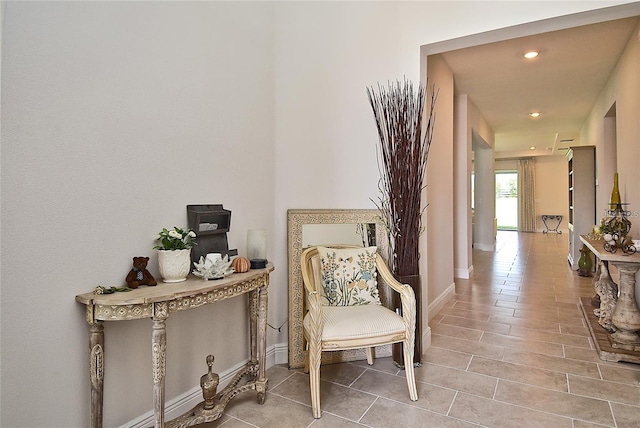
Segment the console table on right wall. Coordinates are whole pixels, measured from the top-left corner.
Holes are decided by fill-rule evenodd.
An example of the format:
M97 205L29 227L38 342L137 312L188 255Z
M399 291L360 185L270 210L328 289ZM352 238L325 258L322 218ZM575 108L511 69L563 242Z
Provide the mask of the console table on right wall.
M622 361L640 364L640 313L635 296L636 285L635 276L640 268L640 253L626 254L619 250L615 253L610 253L604 249L604 240L594 240L582 234L579 238L599 260L599 264L605 264L597 269L607 269L608 262L616 267L619 273L618 295L611 318L615 331L609 333L599 322L599 317L595 316L591 298L585 297L580 298L581 306L597 350L601 359L607 361ZM594 284L600 279L598 273L594 277Z

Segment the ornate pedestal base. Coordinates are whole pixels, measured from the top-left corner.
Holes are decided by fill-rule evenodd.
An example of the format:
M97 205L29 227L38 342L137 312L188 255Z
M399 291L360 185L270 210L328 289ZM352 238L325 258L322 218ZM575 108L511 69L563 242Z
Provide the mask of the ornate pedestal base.
M263 404L265 399L265 394L267 389L268 379L258 379L258 361L251 361L241 370L236 374L231 382L220 392L216 394L219 376L212 372L213 356L207 356L208 373L201 377L201 384L204 401L200 403L190 411L166 423L164 427L171 428L184 428L217 420L222 416L224 409L231 399L240 393L251 390L256 390L259 404ZM246 382L240 383L245 378L247 378Z
M626 336L618 335L617 337L615 332L609 336L609 341L612 347L616 349L626 350L635 352L640 350L640 338L637 334L635 335Z
M595 278L594 285L600 298L600 307L596 312L599 318L595 318L593 309L589 312L586 308L591 306L591 302L587 303L590 299L582 298L581 303L593 338L601 359L609 361L624 361L640 363L640 312L635 297L635 276L640 268L640 254L616 254L605 250L602 241L597 241L583 235L579 239L601 260L600 267L600 274ZM606 270L608 262L617 268L619 272L618 290ZM594 325L593 318L599 322Z
M584 297L580 300L580 305L596 349L601 360L605 361L620 362L620 361L640 364L640 349L634 351L618 347L614 347L610 339L610 335L598 322L598 318L593 313L593 306L591 306L590 298Z
M623 347L621 346L634 347L640 344L640 336L637 335L640 328L640 312L637 305L635 297L635 273L640 269L640 263L611 261L619 271L619 296L613 312L612 323L616 328L616 332L611 335L611 340L618 345L614 347Z

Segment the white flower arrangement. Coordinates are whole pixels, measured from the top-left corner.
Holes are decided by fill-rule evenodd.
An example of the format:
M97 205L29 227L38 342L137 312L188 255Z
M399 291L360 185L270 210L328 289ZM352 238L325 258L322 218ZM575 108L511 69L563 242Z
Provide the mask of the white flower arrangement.
M194 240L196 236L195 232L189 229L183 229L176 227L170 230L163 228L156 240L160 241L161 245L154 246L154 249L159 250L176 250L191 249L196 243Z

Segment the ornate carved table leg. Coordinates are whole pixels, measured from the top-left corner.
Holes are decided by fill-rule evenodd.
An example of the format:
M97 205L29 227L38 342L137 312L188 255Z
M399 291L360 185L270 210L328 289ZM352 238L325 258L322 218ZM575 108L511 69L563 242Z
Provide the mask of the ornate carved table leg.
M598 323L609 332L614 332L616 329L612 322L613 312L618 300L618 288L611 278L608 268L607 262L601 261L598 265L593 284L598 297L598 303L599 307L592 312L599 318ZM594 303L592 298L592 304Z
M256 381L256 390L258 394L258 403L264 404L267 386L267 380L265 376L266 358L266 337L267 317L268 295L267 291L268 283L268 278L267 276L265 286L259 288L258 314L257 321L257 347L258 369L258 378Z
M153 391L155 428L160 428L164 427L164 404L166 361L166 319L168 315L168 309L166 301L154 304L152 343L152 358L153 380L154 384Z
M617 331L610 336L613 341L612 346L628 349L633 349L640 346L640 338L637 333L640 329L640 312L637 305L635 297L635 274L640 268L640 263L611 262L619 269L619 291L620 293L617 304L614 310L612 319Z
M101 428L103 419L103 401L104 379L104 327L102 321L90 321L89 325L90 341L89 345L90 351L90 367L91 389L91 428Z
M591 305L595 308L599 308L600 304L600 297L597 291L597 283L601 274L602 268L608 268L607 262L601 260L596 262L596 269L595 273L593 277L592 284L596 293L591 299Z
M259 287L252 291L248 295L249 322L250 330L250 341L251 363L255 365L258 361L257 349L258 347L257 340L258 318L258 304L260 291L260 287Z

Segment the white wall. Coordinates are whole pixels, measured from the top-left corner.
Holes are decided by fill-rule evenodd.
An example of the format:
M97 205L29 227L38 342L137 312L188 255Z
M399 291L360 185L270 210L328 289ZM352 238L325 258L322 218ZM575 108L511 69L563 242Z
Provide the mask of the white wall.
M374 148L377 138L364 87L404 77L420 81L420 45L624 2L541 2L468 2L10 2L5 6L2 33L2 244L1 347L2 426L76 427L87 426L89 395L87 336L83 309L73 298L101 284L121 284L132 256L152 255L153 237L162 226L186 225L185 204L221 203L233 212L229 244L243 252L247 228L266 228L269 234L269 257L276 265L269 294L270 324L279 325L286 317L286 210L290 208L371 208L378 191ZM216 353L216 370L223 371L246 358L246 340L220 326L236 318L241 332L244 303L239 299L172 315L168 323L167 399L175 397L197 385L207 353ZM105 426L119 426L151 409L150 321L107 324ZM269 345L286 342L285 332L269 335Z
M605 161L603 144L605 123L604 118L612 105L616 104L617 168L621 196L624 202L629 203L628 208L633 213L631 235L640 237L640 188L638 184L640 180L640 123L637 116L640 109L640 26L633 32L621 57L606 86L600 95L581 134L581 140L584 144L596 146L596 177L600 183L596 192L596 218L600 219L607 208L611 193L614 171L608 168Z
M455 96L454 117L454 233L454 277L468 279L473 269L472 262L472 247L473 243L472 230L473 215L472 210L472 193L470 183L470 179L473 168L472 163L472 128L468 125L467 114L467 106L469 99L467 93Z
M424 200L428 203L425 213L426 221L426 231L421 238L421 270L423 290L428 290L428 296L422 296L422 325L424 350L430 343L430 331L427 324L431 316L430 311L436 312L446 302L441 302L440 296L452 297L455 290L453 277L454 271L454 196L454 82L452 72L440 55L428 57L427 64L428 85L435 85L438 91L438 97L435 108L435 124L426 175L427 183Z
M475 178L474 197L474 221L473 242L474 248L484 251L494 251L496 240L496 232L495 191L495 170L494 153L492 148L480 148L477 144L474 151L474 173Z
M2 51L4 28L4 12L6 4L4 0L0 0L0 59L2 56ZM1 323L1 314L0 317L0 389L1 387L1 373L2 361L1 354L2 356ZM0 60L0 82L2 79L2 63ZM2 400L0 399L0 415L2 415ZM2 107L0 103L0 119L2 116ZM0 233L0 248L2 248L2 239ZM1 84L0 87L0 99L2 99L2 95ZM1 268L0 270L0 285L1 283ZM0 252L0 261L1 263L2 256ZM0 158L1 156L1 146L0 148ZM1 179L0 181L0 191L1 189ZM1 399L1 389L0 391L0 397ZM1 293L1 286L0 291ZM0 128L1 131L1 125ZM1 214L0 217L1 220ZM1 424L1 418L0 421Z
M604 153L605 116L615 102L616 108L616 137L617 141L616 160L621 198L624 202L630 204L626 207L631 214L629 218L632 224L630 235L636 239L640 234L640 170L638 166L640 159L640 123L638 119L640 108L640 25L633 32L623 53L605 88L600 95L581 134L581 141L596 146L596 178L600 184L596 189L596 219L601 219L608 206L612 188L612 179L614 172L606 160ZM636 300L640 302L640 287L636 287ZM640 272L636 272L636 281L640 284Z
M535 158L535 199L536 221L536 229L538 232L546 230L541 218L542 214L562 215L563 219L558 230L568 233L568 170L567 159L563 156L541 156ZM553 229L557 223L554 219L547 222L549 227Z
M74 295L90 291L98 285L122 285L133 256L152 255L151 271L158 275L153 239L162 227L186 226L186 204L222 203L232 211L229 245L244 252L247 228L265 228L274 240L274 179L273 5L269 3L97 2L10 2L6 5L2 57L2 350L2 427L82 427L89 423L88 337L83 308L74 301ZM168 348L167 399L172 399L197 385L206 368L205 355L215 353L215 370L225 371L247 357L247 341L241 333L245 328L243 298L172 315L167 322ZM105 426L117 427L152 408L150 320L106 324ZM274 257L279 269L285 270L285 259ZM232 319L238 328L224 330ZM283 320L269 318L272 326Z
M490 233L477 233L493 230L495 211L494 204L479 203L476 206L474 200L475 214L471 213L471 198L470 175L474 168L473 162L474 150L480 162L476 163L475 179L479 186L474 195L476 201L481 202L485 199L495 200L495 190L490 186L484 186L482 178L489 174L493 174L493 160L494 132L475 105L469 98L467 94L460 94L456 96L455 114L456 116L454 137L455 141L454 181L455 185L454 198L455 225L454 230L455 241L454 256L454 277L468 279L473 268L472 247L475 242L480 249L494 248L496 238ZM486 242L480 240L480 236L484 238ZM476 222L472 228L472 221Z

